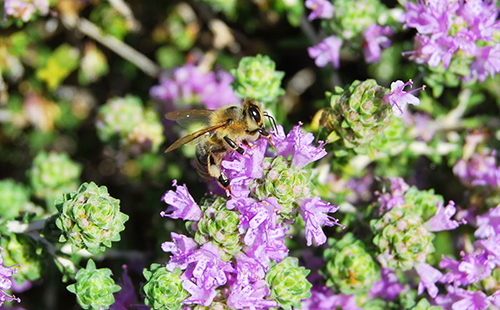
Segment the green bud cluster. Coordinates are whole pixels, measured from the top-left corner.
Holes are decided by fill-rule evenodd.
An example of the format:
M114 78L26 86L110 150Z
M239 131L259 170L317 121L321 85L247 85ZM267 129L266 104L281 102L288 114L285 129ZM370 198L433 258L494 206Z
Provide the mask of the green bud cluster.
M395 118L391 118L390 122L386 128L380 134L376 135L369 145L371 152L376 151L380 154L381 153L390 156L399 155L402 151L406 150L408 145L411 141L408 135L408 127L404 124L403 119L398 117L393 117Z
M115 301L113 294L121 290L120 286L116 285L114 281L111 277L112 273L110 269L106 268L97 269L95 263L91 258L89 260L85 269L80 269L76 275L76 283L68 286L67 290L77 295L77 303L84 309L108 309Z
M375 235L373 242L378 248L380 253L378 257L379 262L384 266L392 269L397 268L404 270L409 270L416 264L425 262L427 255L435 251L432 242L434 235L423 226L424 222L419 211L414 209L403 206L397 206L385 213L380 219L369 222Z
M121 146L134 155L139 155L145 152L156 152L161 144L164 140L163 131L163 127L158 116L154 111L144 108L140 99L135 96L129 95L122 98L115 98L111 99L99 109L96 122L97 134L100 140L104 142L109 143L115 147Z
M418 190L414 185L405 193L404 198L405 202L404 207L413 209L419 213L421 217L424 222L428 220L436 214L438 204L443 205L444 201L442 196L434 194L434 189L426 190Z
M326 127L329 132L329 140L334 141L341 139L347 148L357 148L362 147L368 144L383 130L387 127L390 122L392 112L392 108L389 102L383 100L386 92L385 88L378 85L375 80L370 79L362 82L357 80L344 90L338 90L338 94L330 96L330 101L331 107L324 110L321 121L322 125Z
M0 218L5 219L9 219L17 217L22 210L29 204L29 192L24 185L16 183L14 180L10 179L0 180L0 197L3 197L0 200Z
M16 272L13 277L18 285L22 285L26 281L35 281L39 279L43 270L44 254L42 248L37 246L31 238L21 234L10 234L4 235L0 238L0 247L3 248L2 256L4 265L8 266L19 265Z
M347 233L341 240L329 239L329 243L331 247L324 252L324 256L326 263L325 274L327 277L327 285L336 287L342 294L362 294L367 292L376 281L380 280L380 273L378 265L370 254L366 251L365 246L361 240L355 238L352 233Z
M311 182L311 171L301 168L294 167L282 156L278 156L274 158L265 158L263 163L264 169L264 179L257 179L251 184L250 188L252 192L259 200L263 200L272 197L276 198L281 207L280 214L286 218L290 219L294 219L298 209L297 200L301 198L309 198L314 188Z
M309 298L311 294L310 290L312 285L306 278L310 271L303 267L298 267L298 262L297 258L287 257L279 263L274 265L274 263L266 275L265 279L270 288L270 297L278 303L280 307L286 310L291 310L293 307L300 308L301 300Z
M348 40L361 36L366 28L374 24L377 24L377 19L388 9L378 0L365 0L357 1L355 5L349 0L336 0L334 4L335 10L334 16L332 20L326 22L332 31L339 36L346 40ZM351 43L357 41L355 40L351 40Z
M189 296L188 292L183 289L182 285L182 281L180 278L181 270L178 268L172 272L168 271L165 267L159 264L151 264L150 270L144 269L143 273L146 279L146 282L142 289L145 296L145 304L151 306L156 310L178 310L182 309L181 303Z
M47 153L43 151L38 153L34 160L31 168L28 172L31 187L35 196L35 197L45 199L47 203L47 207L52 208L54 200L66 192L76 190L79 183L79 178L82 171L82 165L72 161L66 153Z
M94 254L99 254L105 251L106 247L111 248L111 242L120 240L120 232L124 230L124 223L128 220L128 216L120 211L120 201L110 196L105 186L98 187L94 182L82 184L77 192L70 192L64 195L64 199L56 201L56 206L59 213L55 223L62 232L59 242L64 242L69 241L72 245L73 249L85 249Z
M231 70L231 73L234 77L233 88L236 95L241 98L253 98L267 106L276 101L279 96L283 95L285 91L281 87L281 81L284 76L284 72L278 71L275 70L275 63L267 56L262 56L260 54L254 57L245 57L241 59L237 68Z
M201 207L203 213L203 217L197 224L197 230L194 238L198 244L204 244L211 241L220 248L219 252L222 259L228 261L239 252L243 245L240 241L240 234L238 228L240 222L239 217L239 212L226 209L226 200L218 196L214 202L206 201Z

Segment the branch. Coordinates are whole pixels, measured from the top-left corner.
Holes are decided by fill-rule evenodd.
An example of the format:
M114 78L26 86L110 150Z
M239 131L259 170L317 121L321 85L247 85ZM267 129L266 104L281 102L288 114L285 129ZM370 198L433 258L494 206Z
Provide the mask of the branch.
M119 40L113 36L104 34L101 29L87 19L78 17L74 18L66 15L61 15L61 19L66 28L71 29L76 29L103 45L122 57L135 65L145 73L153 78L157 78L160 72L160 67L144 55L125 43Z

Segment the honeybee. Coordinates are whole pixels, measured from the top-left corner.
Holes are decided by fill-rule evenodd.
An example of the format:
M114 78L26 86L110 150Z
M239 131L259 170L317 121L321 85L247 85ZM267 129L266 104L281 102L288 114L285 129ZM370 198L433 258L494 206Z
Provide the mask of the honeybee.
M238 142L246 144L250 141L254 141L261 137L270 138L270 134L265 128L264 117L268 117L273 127L277 127L275 121L268 113L263 111L259 102L254 99L245 99L242 106L230 106L221 108L217 110L197 109L182 110L170 112L165 115L167 119L176 121L197 120L203 119L207 127L190 134L179 139L167 148L166 153L170 152L193 140L197 139L195 158L196 158L196 168L199 175L204 179L216 178L222 188L228 189L230 181L226 174L221 169L221 163L228 151L236 151L241 154L244 154L244 150L239 146Z

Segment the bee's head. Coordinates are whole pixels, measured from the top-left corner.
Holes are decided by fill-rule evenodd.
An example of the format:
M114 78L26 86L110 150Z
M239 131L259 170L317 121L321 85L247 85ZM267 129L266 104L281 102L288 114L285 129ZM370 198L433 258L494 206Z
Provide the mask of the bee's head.
M247 132L251 133L258 132L263 136L268 137L270 133L265 130L264 116L271 117L267 113L263 111L260 103L254 99L245 99L243 104L244 106L244 113L245 121L247 125Z

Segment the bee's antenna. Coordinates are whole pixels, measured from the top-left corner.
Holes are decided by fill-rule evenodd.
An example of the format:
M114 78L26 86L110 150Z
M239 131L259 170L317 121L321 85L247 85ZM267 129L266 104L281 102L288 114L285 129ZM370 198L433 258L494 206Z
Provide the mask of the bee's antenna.
M277 125L275 119L270 115L266 112L264 112L264 116L268 118L269 118L271 125L272 126L274 131L276 132L277 130Z

